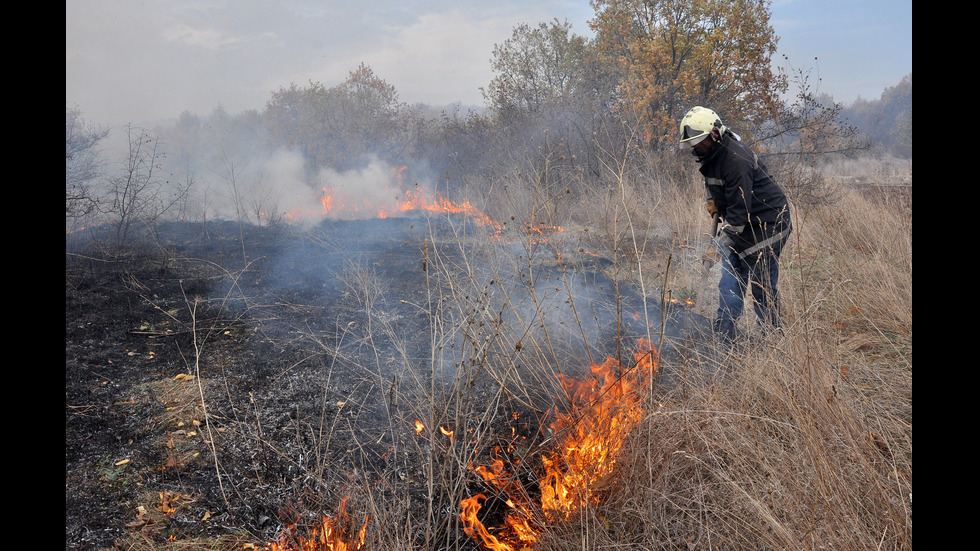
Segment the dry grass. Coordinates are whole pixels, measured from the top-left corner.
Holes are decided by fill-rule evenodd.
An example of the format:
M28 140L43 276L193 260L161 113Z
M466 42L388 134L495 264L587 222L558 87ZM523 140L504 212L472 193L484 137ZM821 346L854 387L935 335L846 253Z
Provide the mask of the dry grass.
M793 241L784 253L781 283L786 334L777 340L758 340L725 362L720 377L683 383L648 397L648 414L634 433L602 504L582 509L577 519L545 529L535 550L610 549L911 549L912 422L911 213L847 191L839 203L795 208ZM397 386L381 379L381 365L365 366L365 377L391 388L388 434L411 434L415 418L427 426L421 436L397 443L420 461L404 471L385 473L346 489L355 519L369 518L367 549L475 549L475 544L461 536L458 504L474 492L473 466L485 461L492 444L502 439L503 411L537 411L561 392L557 377L603 359L580 357L581 366L567 365L567 347L590 337L589 307L568 273L549 283L547 297L532 284L541 265L564 266L568 252L593 247L610 260L610 280L637 283L652 302L667 296L695 296L708 221L699 185L677 167L616 170L627 165L610 162L604 184L575 194L540 189L542 178L523 177L518 169L507 181L483 182L473 188L493 190L482 202L497 218L536 219L566 226L566 249L524 237L511 242L475 242L471 234L425 245L428 285L425 302L415 305L428 321L429 357L421 363L406 356ZM353 268L347 271L350 289L374 324L366 335L398 344L400 338L376 308L382 292L369 273ZM546 439L529 442L519 451L526 478L531 480ZM558 300L572 313L559 321L547 308ZM169 548L241 549L237 542ZM434 429L441 426L467 437L450 439ZM755 340L750 307L742 323ZM165 549L133 541L127 549ZM442 247L454 248L453 256L441 256ZM717 371L716 364L689 367ZM426 488L421 498L411 488Z
M645 424L635 432L633 445L621 464L618 487L599 508L585 512L577 525L557 528L557 535L543 549L910 549L912 544L911 507L912 491L912 287L911 214L848 190L839 203L795 211L793 242L784 255L781 284L787 328L783 339L759 342L727 362L726 375L707 385L683 385L655 399ZM690 207L667 202L667 217L684 218ZM742 322L751 334L754 322L750 313Z
M868 198L845 187L838 203L795 207L793 240L783 256L782 285L786 334L776 341L756 341L751 309L742 321L753 343L724 366L725 375L709 383L684 384L651 398L649 416L635 433L628 453L621 460L617 484L599 507L583 510L576 522L548 529L535 549L911 549L911 413L912 311L911 209L900 208L904 203ZM696 280L707 226L699 187L657 171L638 173L610 170L613 182L569 208L569 227L588 228L597 242L603 242L625 278L643 284L647 297L687 293ZM556 390L546 382L557 373L548 326L520 325L500 328L492 339L512 347L517 333L543 353L524 367L524 378L496 363L499 357L485 356L486 372L507 388L522 388L531 401L530 388ZM670 244L665 250L647 246L654 237ZM863 169L870 173L895 171L892 166Z
M708 383L688 383L650 397L648 417L635 432L627 453L621 458L617 482L598 507L584 509L573 523L548 527L535 549L910 549L912 544L911 509L912 460L911 371L911 213L846 190L839 203L795 209L793 241L783 256L782 286L786 334L776 341L756 341L724 365L724 375ZM492 247L466 258L473 264L441 266L439 289L451 290L438 303L456 314L464 331L453 385L441 389L429 384L428 419L475 431L482 441L492 440L493 410L510 400L532 407L550 392L558 395L557 374L569 371L557 349L587 332L576 310L577 331L557 327L556 320L536 316L547 299L532 292L530 305L517 305L505 285L495 291L504 295L503 308L528 314L511 318L496 316L500 304L491 300L485 281L522 268L533 278L534 259L559 252L526 244L512 259ZM562 210L546 202L535 207L566 212L568 228L588 228L595 243L604 243L617 277L641 284L651 301L672 293L681 294L696 280L708 220L701 210L701 189L656 172L634 173L610 171L613 182ZM443 489L440 505L452 507L467 495L472 463L486 457L487 447L456 443L450 455L433 459L429 473ZM454 548L445 532L459 529L458 523L441 517L440 529L420 539L425 525L377 537L377 548ZM542 198L537 182L509 181L510 197ZM395 509L375 495L369 495L376 514L413 515L408 502ZM482 397L492 404L463 400L477 380L499 391ZM574 305L583 303L572 289L558 284L553 291ZM755 340L749 308L742 323ZM424 524L439 517L431 513L413 520ZM666 250L648 246L655 240L667 244ZM429 448L446 444L433 438Z

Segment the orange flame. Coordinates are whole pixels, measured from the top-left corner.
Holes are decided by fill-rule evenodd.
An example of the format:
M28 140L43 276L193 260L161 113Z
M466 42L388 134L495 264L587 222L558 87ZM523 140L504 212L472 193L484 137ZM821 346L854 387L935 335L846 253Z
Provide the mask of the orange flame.
M555 431L557 444L554 450L542 457L542 472L538 485L541 495L540 504L532 504L519 480L506 471L502 461L495 458L489 468L480 465L474 469L505 501L509 509L501 526L492 534L477 517L484 493L462 500L460 517L466 534L480 541L485 548L495 551L512 551L531 548L541 533L543 524L563 521L583 507L596 504L611 484L615 463L631 431L646 413L643 402L648 385L658 366L658 356L655 347L647 339L639 339L635 356L637 363L632 369L623 367L613 358L608 358L602 365L592 365L592 376L582 381L561 377L571 408L565 413L557 413L550 427Z
M362 548L364 544L369 517L366 516L363 524L355 535L353 528L352 520L346 511L347 498L343 498L340 508L335 517L324 516L319 526L315 527L311 536L307 538L295 536L296 529L295 525L289 526L279 540L266 546L264 551L356 551Z
M317 208L299 206L293 208L283 215L288 222L314 221L325 218L351 218L374 217L382 219L389 218L394 214L415 211L422 211L440 214L462 214L474 220L476 224L491 229L493 238L500 238L504 232L505 226L485 214L468 201L455 202L437 193L425 191L418 186L413 189L405 189L403 177L408 167L402 166L390 169L394 180L387 190L392 198L384 204L375 203L365 198L357 198L341 191L326 187L321 188ZM564 227L537 222L529 222L522 225L523 235L529 239L531 244L539 244L547 241L548 237L554 234L564 232Z
M491 227L498 234L503 230L502 226L475 207L468 201L456 203L442 196L427 197L420 192L409 190L405 192L405 199L398 201L397 211L406 212L416 210L447 214L464 214L471 217L480 225Z
M415 420L414 422L416 434L420 434L424 429L425 428L423 423L419 420Z

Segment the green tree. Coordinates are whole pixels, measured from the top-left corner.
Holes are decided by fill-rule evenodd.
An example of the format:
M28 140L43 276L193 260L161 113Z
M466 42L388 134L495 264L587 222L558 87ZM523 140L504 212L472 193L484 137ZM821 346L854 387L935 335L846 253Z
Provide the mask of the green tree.
M530 113L539 111L544 105L569 98L583 87L587 61L587 43L584 37L570 33L571 23L555 20L549 24L541 23L535 28L522 24L514 28L511 37L494 47L491 68L496 75L484 92L485 97L493 109L499 113L519 112Z
M912 72L904 76L896 86L888 88L883 92L881 102L890 126L889 134L885 139L893 153L911 157L912 147Z
M600 163L597 158L600 150L615 151L623 140L623 136L617 133L610 144L608 128L617 126L609 109L616 87L615 76L599 63L594 42L574 33L569 22L555 19L535 26L521 24L514 28L510 37L494 47L491 63L495 76L484 92L494 124L493 131L500 148L535 160L535 170L543 173L547 170L547 180L557 189L574 190L582 174L594 179L598 177ZM534 150L534 156L528 157L523 153Z
M912 144L912 110L911 105L907 110L903 111L896 116L895 125L893 132L896 148L907 148L909 157L911 156Z
M722 114L725 120L737 124L761 118L774 103L777 95L787 84L773 72L771 62L778 40L770 23L769 0L591 0L597 16L592 20L601 54L608 64L620 71L620 93L618 108L638 120L649 141L662 143L676 141L676 123L686 110L697 104L708 106Z
M851 104L844 112L848 119L861 130L862 134L876 144L880 151L889 152L902 157L910 157L912 152L911 120L912 114L912 73L908 73L894 86L886 88L878 100L866 100L860 97Z
M280 88L267 103L265 114L266 125L276 145L288 147L304 153L311 170L327 167L342 170L356 165L364 155L372 153L383 157L394 154L402 145L399 139L405 127L404 121L400 116L401 105L395 88L376 75L368 66L361 64L342 84L326 89L321 83L310 82L308 87L301 88L294 84L287 88Z

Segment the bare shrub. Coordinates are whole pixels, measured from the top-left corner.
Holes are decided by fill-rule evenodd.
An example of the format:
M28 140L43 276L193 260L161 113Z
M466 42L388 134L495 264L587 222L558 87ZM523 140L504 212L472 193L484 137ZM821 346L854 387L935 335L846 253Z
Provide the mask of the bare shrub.
M111 217L116 242L125 243L135 229L152 231L155 224L177 208L189 191L186 186L191 183L169 182L160 177L160 158L163 154L157 139L147 130L127 125L128 150L120 164L119 172L108 178L105 187L103 205L104 215Z

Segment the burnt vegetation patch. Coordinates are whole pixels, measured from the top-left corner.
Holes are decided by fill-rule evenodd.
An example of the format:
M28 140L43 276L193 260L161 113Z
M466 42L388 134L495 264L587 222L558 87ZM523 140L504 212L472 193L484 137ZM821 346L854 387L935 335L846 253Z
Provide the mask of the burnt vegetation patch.
M455 520L459 496L471 493L464 483L466 465L483 450L504 449L517 461L533 458L543 437L540 430L549 401L500 391L509 383L486 376L484 364L513 311L491 297L501 283L492 276L478 284L468 281L458 232L419 218L328 221L313 230L220 223L165 223L138 245L106 247L97 229L68 236L66 267L66 548L107 549L129 542L227 538L259 544L309 530L343 505L365 517L364 504L348 497L365 494L396 516L408 513L427 519L406 530L403 539L473 547ZM592 274L588 280L603 293L614 293L614 286ZM508 340L508 354L517 354L533 340ZM560 278L540 274L542 285L559 290ZM597 324L614 333L622 328L608 321L593 313ZM531 276L514 275L518 288L534 287ZM538 382L542 396L555 391ZM466 307L448 306L455 299ZM471 439L463 448L458 437Z
M70 236L66 266L66 547L80 549L103 549L132 532L157 541L242 532L255 541L272 541L284 523L298 520L279 518L289 510L313 515L327 504L296 503L308 495L331 495L336 484L348 484L362 458L380 459L389 448L374 436L368 443L324 436L356 432L388 420L381 408L383 389L366 375L363 365L386 365L373 357L379 347L363 343L369 320L342 276L345 264L357 261L352 255L287 228L249 228L245 237L234 224L174 224L161 227L154 241L110 250L100 247L97 233ZM395 274L419 271L420 257L410 242L380 239L356 252L361 261L378 263ZM336 354L343 339L354 343ZM411 318L409 313L393 311L390 315ZM373 465L383 470L394 459Z

